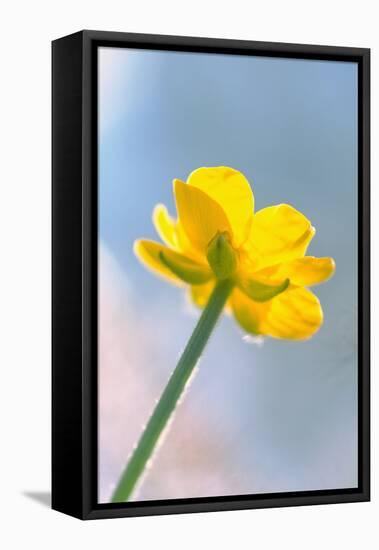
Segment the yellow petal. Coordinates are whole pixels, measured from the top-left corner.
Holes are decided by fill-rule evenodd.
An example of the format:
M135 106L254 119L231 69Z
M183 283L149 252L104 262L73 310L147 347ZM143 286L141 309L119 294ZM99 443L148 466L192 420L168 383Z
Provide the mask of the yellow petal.
M189 294L191 299L194 304L201 308L205 307L209 299L211 293L215 285L215 280L213 280L201 285L190 286Z
M134 251L137 256L145 266L174 283L179 284L183 282L194 284L201 284L213 277L210 269L195 263L186 257L156 242L147 240L139 240L134 243Z
M205 254L208 245L217 232L227 231L231 236L232 234L230 225L221 207L212 199L202 191L179 180L174 180L174 193L175 195L179 222L183 228L192 246L200 253Z
M311 286L325 281L333 275L335 270L335 263L333 259L328 257L322 258L318 258L310 256L307 256L287 262L278 265L272 273L275 279L288 278L290 279L291 284L301 286ZM265 273L263 269L262 274Z
M267 314L267 312L270 306L270 302L264 302L262 303L253 301L244 293L240 289L236 288L232 291L231 301L231 305L233 313L237 321L244 330L245 331L251 334L256 335L262 334L261 329L261 325L262 321Z
M289 289L268 302L262 303L253 302L237 289L233 290L232 301L233 312L237 320L244 330L253 334L260 334L282 339L301 340L310 338L320 327L323 321L323 315L319 299L311 292L304 288Z
M180 223L173 219L169 214L164 204L159 204L155 206L153 213L153 222L158 233L162 240L169 246L181 252L185 255L202 264L207 265L204 256L199 254L191 245Z
M191 173L187 181L188 184L201 190L218 203L225 213L233 230L234 239L233 243L237 248L247 239L250 229L251 222L254 209L254 197L248 181L242 173L232 168L222 166L218 167L200 168Z
M267 266L274 265L285 261L289 261L303 256L315 232L310 222L305 216L289 205L282 204L265 208L257 212L254 216L249 239L244 248L245 253L247 257L247 261L254 265L255 269L261 269Z
M177 244L176 226L176 222L169 214L165 205L161 204L157 204L154 209L153 214L153 222L158 234L163 241L169 246L176 248Z
M195 261L202 264L207 265L207 261L205 256L203 252L199 252L191 243L180 222L178 222L176 228L178 250Z
M168 250L166 247L153 241L143 240L138 240L134 242L134 252L138 258L144 265L155 273L163 277L173 283L182 286L182 282L162 261L160 257L160 252L163 250Z

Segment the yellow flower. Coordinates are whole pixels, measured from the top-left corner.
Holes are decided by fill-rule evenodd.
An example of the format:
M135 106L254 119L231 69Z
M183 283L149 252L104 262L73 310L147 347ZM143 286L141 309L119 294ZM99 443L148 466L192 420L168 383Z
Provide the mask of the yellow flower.
M243 329L251 334L298 340L311 337L323 323L323 313L319 300L307 287L323 282L334 273L335 264L332 258L317 258L304 255L316 231L308 219L290 205L282 204L268 207L254 213L254 196L247 180L241 172L228 167L200 168L191 173L186 183L177 179L173 181L178 220L171 218L165 206L160 204L154 208L153 221L158 233L165 245L150 240L136 240L134 248L136 255L148 267L174 284L188 285L192 299L199 307L205 306L217 280L230 278L234 284L227 306Z

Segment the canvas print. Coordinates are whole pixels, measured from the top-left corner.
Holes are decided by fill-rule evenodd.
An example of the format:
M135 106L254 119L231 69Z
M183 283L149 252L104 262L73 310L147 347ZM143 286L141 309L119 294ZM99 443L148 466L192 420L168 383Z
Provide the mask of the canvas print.
M108 47L98 48L98 497L99 504L347 489L358 487L357 221L358 155L358 66L353 62Z

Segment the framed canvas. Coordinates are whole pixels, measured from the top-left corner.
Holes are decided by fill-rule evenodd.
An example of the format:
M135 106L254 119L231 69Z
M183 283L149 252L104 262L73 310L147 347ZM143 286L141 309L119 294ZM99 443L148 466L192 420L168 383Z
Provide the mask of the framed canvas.
M53 295L52 508L83 519L365 501L369 499L369 153L369 49L84 31L53 41Z

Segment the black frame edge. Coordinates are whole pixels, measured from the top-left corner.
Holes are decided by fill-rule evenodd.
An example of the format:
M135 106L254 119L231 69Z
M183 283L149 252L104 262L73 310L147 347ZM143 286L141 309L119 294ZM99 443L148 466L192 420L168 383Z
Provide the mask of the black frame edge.
M89 520L96 519L106 519L126 517L137 517L155 515L162 515L217 512L230 511L291 507L351 503L366 502L370 499L364 493L357 493L347 494L337 494L314 496L278 496L267 498L263 496L259 499L248 499L244 500L240 499L222 501L222 499L206 502L190 502L182 504L177 504L174 499L171 503L167 500L165 504L156 504L145 501L143 507L93 508L83 519Z
M362 53L360 64L360 122L359 181L360 185L359 208L360 225L359 230L359 251L358 258L360 270L359 287L359 319L360 323L359 338L360 353L359 358L361 376L359 401L361 450L360 460L362 476L361 482L362 492L367 502L371 497L371 476L370 467L371 463L370 446L371 413L370 362L370 301L371 297L370 282L370 159L371 155L370 146L371 139L370 128L370 61L371 53L369 49L365 49Z
M82 30L85 40L92 42L109 42L132 45L139 44L141 48L176 49L188 51L213 51L220 53L224 51L231 53L239 53L238 50L242 50L250 56L255 51L278 54L283 57L302 57L311 58L315 55L318 59L327 58L345 58L350 57L362 58L370 52L369 48L307 44L258 41L224 38L213 38L188 36L148 34L112 31L90 30Z
M83 518L83 471L82 438L83 427L82 414L82 209L82 150L81 143L83 130L82 117L83 90L82 85L83 60L82 55L82 33L77 33L52 43L52 508L79 518Z

